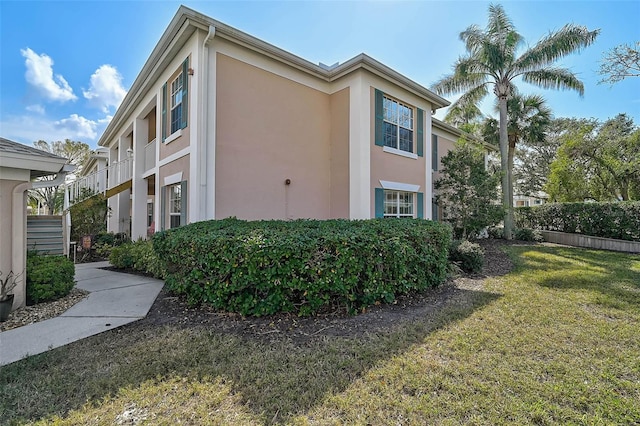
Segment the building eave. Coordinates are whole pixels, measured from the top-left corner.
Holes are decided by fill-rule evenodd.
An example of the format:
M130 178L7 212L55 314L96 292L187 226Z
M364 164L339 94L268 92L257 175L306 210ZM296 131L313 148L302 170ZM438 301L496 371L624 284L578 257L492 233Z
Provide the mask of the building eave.
M149 90L177 49L197 30L207 31L210 26L216 27L216 36L233 42L325 81L330 82L335 81L358 69L365 69L393 82L430 102L433 110L448 106L450 102L421 85L367 55L362 53L335 67L326 69L309 61L207 16L185 6L181 5L139 73L98 142L98 146L107 146L114 136L115 131L120 127L124 118L128 116L137 105L138 100Z

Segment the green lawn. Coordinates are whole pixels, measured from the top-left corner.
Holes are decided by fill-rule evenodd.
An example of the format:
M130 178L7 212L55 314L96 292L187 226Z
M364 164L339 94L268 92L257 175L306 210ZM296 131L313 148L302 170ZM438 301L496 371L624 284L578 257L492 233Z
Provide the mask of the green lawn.
M218 333L199 328L142 327L134 325L100 335L5 367L0 371L0 423L87 424L185 424L420 424L632 424L640 422L640 257L606 252L543 246L508 247L517 269L507 276L487 280L482 291L462 290L433 314L399 326L391 332L347 338L323 337L300 343L281 337L250 338Z

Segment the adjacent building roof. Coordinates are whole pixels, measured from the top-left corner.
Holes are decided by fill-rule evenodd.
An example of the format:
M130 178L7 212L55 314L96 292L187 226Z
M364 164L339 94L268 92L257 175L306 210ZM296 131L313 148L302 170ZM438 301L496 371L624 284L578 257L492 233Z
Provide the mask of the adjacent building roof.
M0 137L0 167L18 169L31 170L31 178L57 173L68 163L68 159L48 152Z
M449 101L416 82L367 55L362 53L343 63L330 66L315 64L266 42L184 6L180 7L147 60L99 141L97 145L106 146L123 119L129 115L131 109L135 108L137 99L145 94L156 80L157 74L161 72L181 45L198 29L215 33L215 37L227 39L266 56L270 57L325 81L332 82L358 69L365 69L384 78L395 82L410 91L428 100L433 106L434 110L450 105Z

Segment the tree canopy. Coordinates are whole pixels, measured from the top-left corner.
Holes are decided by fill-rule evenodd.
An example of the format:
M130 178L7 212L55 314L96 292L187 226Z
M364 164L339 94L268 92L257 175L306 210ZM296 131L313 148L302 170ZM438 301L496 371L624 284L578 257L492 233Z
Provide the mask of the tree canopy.
M509 147L507 123L507 101L514 92L514 79L519 78L528 83L547 89L572 89L583 95L584 89L582 82L568 69L553 65L556 61L593 43L600 30L590 31L585 27L569 24L558 30L550 33L518 56L519 49L524 46L524 39L518 32L502 6L491 4L489 8L488 24L484 29L473 24L459 35L465 45L466 55L459 58L454 65L452 74L444 77L433 85L433 89L442 96L463 92L462 96L450 107L454 109L466 110L465 105L476 105L492 91L498 100L500 113L499 126L499 141L501 157L503 204L507 213L504 220L506 238L512 238L513 224L513 201L510 197L513 185L511 174L508 169L508 155Z
M636 77L640 76L640 40L632 44L622 44L611 49L604 54L600 66L599 72L603 77L599 82L613 84L621 81L628 77Z
M50 143L42 140L34 142L35 147L42 150L68 159L68 164L73 164L77 167L75 173L79 174L83 165L88 158L91 151L88 144L78 141L73 141L69 139L65 139L65 141L55 141ZM63 191L61 191L59 185L54 187L42 188L29 191L29 202L32 206L40 204L46 207L48 214L52 214L61 213L63 206ZM51 180L55 178L54 176L46 176L39 179L42 180Z

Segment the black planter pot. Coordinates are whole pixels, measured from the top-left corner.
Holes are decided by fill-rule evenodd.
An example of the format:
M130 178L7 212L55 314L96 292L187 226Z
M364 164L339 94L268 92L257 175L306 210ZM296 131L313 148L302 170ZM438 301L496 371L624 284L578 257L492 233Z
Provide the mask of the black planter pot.
M7 320L9 315L11 312L14 298L14 294L10 294L6 300L4 300L0 301L0 322L3 322Z

